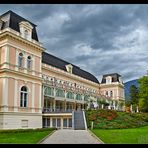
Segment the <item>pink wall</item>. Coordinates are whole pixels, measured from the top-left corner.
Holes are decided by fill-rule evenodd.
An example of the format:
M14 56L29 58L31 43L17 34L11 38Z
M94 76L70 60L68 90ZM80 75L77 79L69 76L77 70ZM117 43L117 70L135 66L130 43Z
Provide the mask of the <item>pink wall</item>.
M8 111L13 111L14 109L13 110L14 102L14 93L15 89L14 84L14 79L10 78L8 80L8 95L9 93L8 98L8 106L13 107L8 109L10 110Z
M35 108L39 108L39 101L40 97L39 99L39 94L41 90L39 89L39 85L37 84L35 84L35 99L34 97ZM36 109L35 112L38 112L38 109Z
M16 60L16 51L14 47L10 47L9 50L9 58L10 64L14 64L15 66Z

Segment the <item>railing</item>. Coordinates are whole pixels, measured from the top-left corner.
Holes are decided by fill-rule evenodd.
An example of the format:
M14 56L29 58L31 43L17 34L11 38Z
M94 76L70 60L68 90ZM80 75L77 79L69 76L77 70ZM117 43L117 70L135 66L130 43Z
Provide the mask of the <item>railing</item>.
M66 110L62 108L63 109L55 108L56 109L50 108L43 108L43 111L41 112L46 113L72 113L73 109L66 109Z

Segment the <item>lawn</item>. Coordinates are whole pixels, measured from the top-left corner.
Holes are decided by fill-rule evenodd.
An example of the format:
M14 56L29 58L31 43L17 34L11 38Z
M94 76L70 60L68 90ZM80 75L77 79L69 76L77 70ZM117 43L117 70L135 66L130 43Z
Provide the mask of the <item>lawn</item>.
M148 126L144 126L146 127L133 128L127 129L104 129L106 130L102 129L96 129L90 130L105 143L108 144L148 144Z
M24 131L26 130L20 131L18 130L0 131L0 144L4 143L7 144L35 144L37 143L46 136L51 133L54 129L44 129L46 130L42 129L41 130L39 129L35 130L28 130Z

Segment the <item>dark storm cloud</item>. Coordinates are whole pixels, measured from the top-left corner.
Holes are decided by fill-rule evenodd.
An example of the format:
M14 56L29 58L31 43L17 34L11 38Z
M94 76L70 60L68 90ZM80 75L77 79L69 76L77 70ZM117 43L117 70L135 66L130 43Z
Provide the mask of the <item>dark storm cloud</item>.
M73 63L77 65L83 69L88 71L95 75L97 78L102 75L108 73L118 73L122 75L125 81L140 77L145 74L148 67L146 62L148 54L147 52L148 46L148 5L136 4L125 5L109 4L96 4L91 5L87 4L76 4L78 5L70 4L30 4L19 5L10 4L8 5L0 5L0 12L1 14L9 10L11 10L19 14L27 19L37 25L37 29L40 42L42 42L47 51L63 59Z

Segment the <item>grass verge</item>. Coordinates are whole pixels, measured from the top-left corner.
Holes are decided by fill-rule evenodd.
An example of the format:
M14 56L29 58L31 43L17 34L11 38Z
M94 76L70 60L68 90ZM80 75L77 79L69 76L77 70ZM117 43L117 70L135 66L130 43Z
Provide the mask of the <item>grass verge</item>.
M1 130L0 133L0 144L35 144L37 143L46 136L55 130L56 129L52 129L48 128L49 129L31 129L27 130L29 129L23 130Z
M129 129L111 129L113 130L109 129L95 129L91 130L93 133L105 143L108 144L148 144L148 126L144 126L146 127L133 128Z

